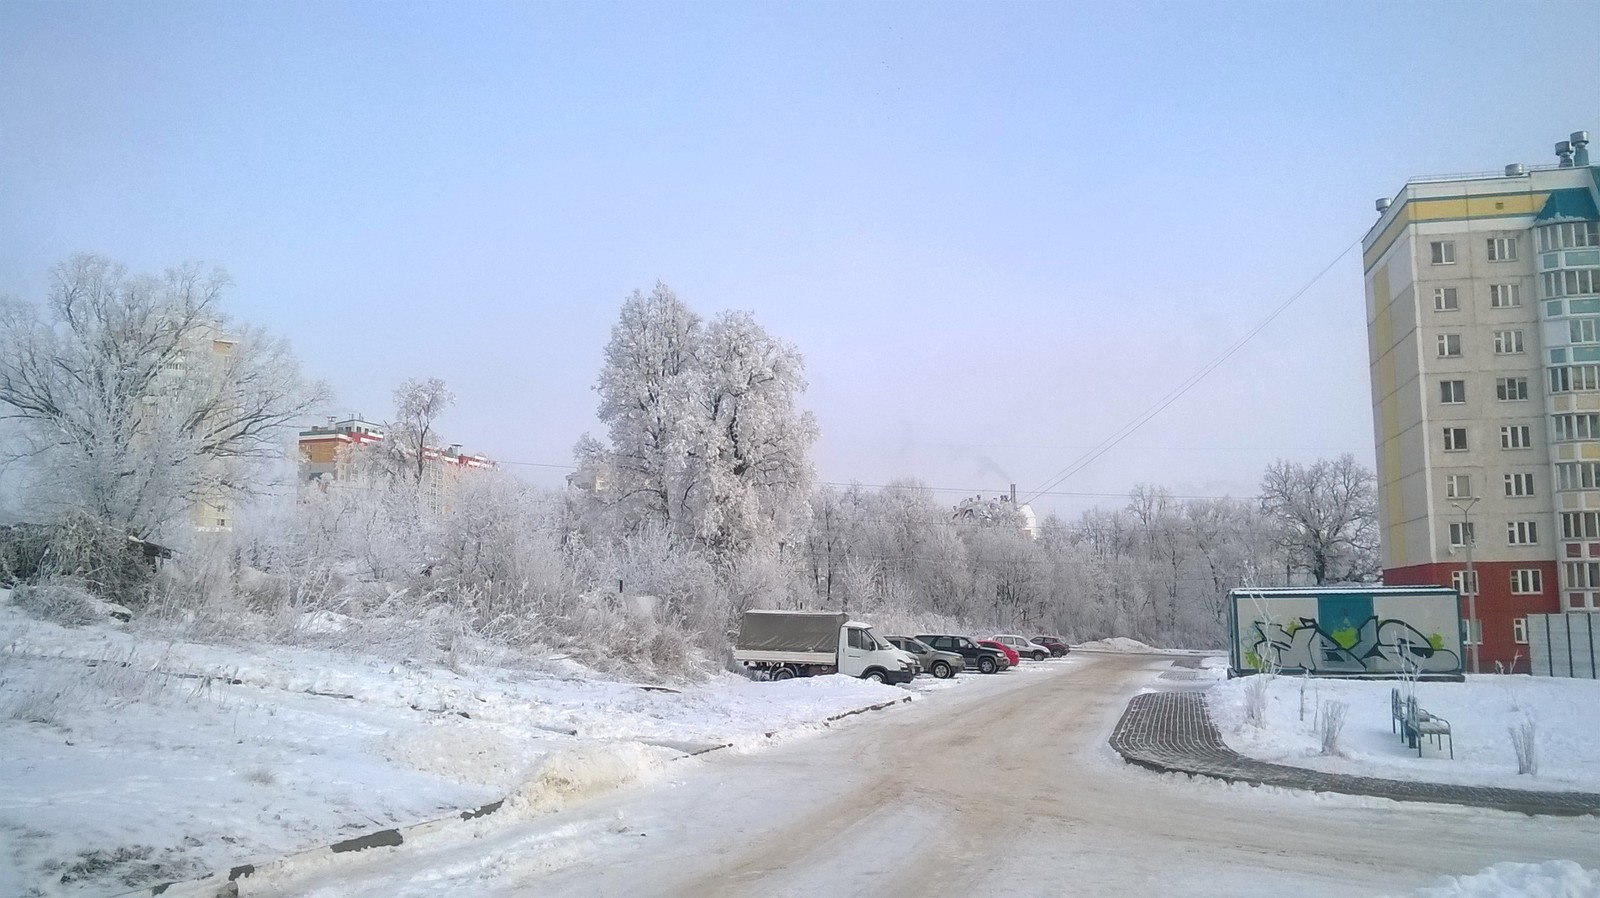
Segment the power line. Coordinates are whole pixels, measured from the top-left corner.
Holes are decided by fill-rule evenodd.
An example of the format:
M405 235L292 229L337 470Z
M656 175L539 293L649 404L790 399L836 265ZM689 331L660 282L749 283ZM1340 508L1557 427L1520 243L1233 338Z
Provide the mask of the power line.
M1058 473L1037 490L1029 493L1023 501L1031 501L1083 469L1135 432L1186 393L1235 354L1291 306L1358 245L1357 240L1345 248L1303 286L1230 346L1137 417L1116 431L1112 435Z

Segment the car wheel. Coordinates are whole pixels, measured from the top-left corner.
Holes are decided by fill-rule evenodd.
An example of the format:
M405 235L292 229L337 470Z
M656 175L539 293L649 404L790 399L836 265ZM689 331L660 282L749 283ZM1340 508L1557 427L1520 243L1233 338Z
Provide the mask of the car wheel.
M879 669L871 669L862 675L862 679L873 682L882 683L886 683L886 676L885 672Z
M1040 651L1036 651L1032 656L1033 660L1038 661L1043 661L1047 657L1045 652Z
M945 679L949 678L953 675L953 671L950 665L942 660L934 663L931 671L934 676L939 679Z
M780 667L772 672L771 678L774 680L786 680L794 678L796 674L792 668L786 667Z
M978 666L981 673L988 674L996 673L996 663L993 658L985 657L979 659Z

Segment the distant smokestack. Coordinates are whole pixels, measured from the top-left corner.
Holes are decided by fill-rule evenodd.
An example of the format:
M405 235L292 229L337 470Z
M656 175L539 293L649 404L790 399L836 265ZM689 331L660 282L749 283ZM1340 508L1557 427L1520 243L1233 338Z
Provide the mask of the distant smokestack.
M1017 491L1015 483L1010 483L1010 501L1015 504L1017 500Z
M1589 140L1589 135L1587 131L1575 131L1570 136L1570 143L1574 151L1573 165L1581 167L1590 165L1589 153L1587 147Z
M1573 152L1571 144L1569 140L1564 140L1555 144L1555 151L1559 160L1559 168L1573 167Z

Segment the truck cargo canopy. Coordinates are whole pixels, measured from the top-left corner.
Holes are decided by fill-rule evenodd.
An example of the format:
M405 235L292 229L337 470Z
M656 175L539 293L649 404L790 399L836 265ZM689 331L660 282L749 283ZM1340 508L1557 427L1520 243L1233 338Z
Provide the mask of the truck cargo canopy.
M838 650L840 629L850 619L846 613L814 612L749 611L744 614L735 649L749 651L815 652L834 652Z

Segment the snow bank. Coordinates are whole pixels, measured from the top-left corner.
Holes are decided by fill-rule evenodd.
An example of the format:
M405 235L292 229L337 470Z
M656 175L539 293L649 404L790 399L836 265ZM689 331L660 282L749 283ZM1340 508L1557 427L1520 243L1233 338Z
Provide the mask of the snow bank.
M1600 872L1585 869L1575 862L1562 860L1534 864L1509 862L1496 864L1470 876L1443 877L1436 884L1413 892L1414 898L1501 898L1514 895L1520 898L1600 898Z
M1111 637L1078 644L1075 648L1093 651L1099 651L1123 653L1151 653L1159 651L1151 646L1127 637Z
M506 811L524 815L529 815L557 810L571 802L603 794L634 782L654 778L677 752L669 749L636 743L583 746L556 752L547 757L531 777L506 799Z

